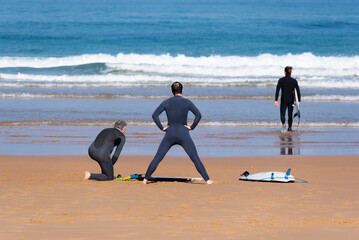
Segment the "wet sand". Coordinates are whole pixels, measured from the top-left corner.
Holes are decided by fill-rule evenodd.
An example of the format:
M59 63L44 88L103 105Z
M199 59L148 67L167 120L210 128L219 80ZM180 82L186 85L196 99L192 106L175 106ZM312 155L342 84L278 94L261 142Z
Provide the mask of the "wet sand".
M123 239L135 238L158 239L320 239L356 239L359 234L359 197L358 186L359 156L293 156L202 158L215 185L206 185L202 182L194 184L188 183L152 183L147 185L137 182L112 181L108 182L86 181L82 179L84 171L99 172L99 166L85 155L79 156L9 156L1 155L0 163L0 239L102 239L106 238ZM309 181L309 183L266 183L238 181L239 174L246 170L252 173L266 171L285 171L290 167L295 177ZM199 176L190 160L186 158L174 157L166 157L157 170L154 175L159 176ZM121 156L115 167L115 174L120 173L124 176L135 173L144 173L152 157L148 156Z
M205 127L201 126L190 132L200 156L207 157L261 156L292 155L359 155L359 128L337 128L333 127L323 128L294 128L295 132L280 133L280 126L276 127ZM3 137L0 140L0 154L19 155L86 155L89 146L100 131L109 126L52 126L48 125L38 126L2 126L1 131ZM129 126L126 132L126 144L121 154L128 155L141 155L154 156L164 135L153 122L153 126ZM168 155L179 157L185 156L185 153L181 147L174 147L169 151Z

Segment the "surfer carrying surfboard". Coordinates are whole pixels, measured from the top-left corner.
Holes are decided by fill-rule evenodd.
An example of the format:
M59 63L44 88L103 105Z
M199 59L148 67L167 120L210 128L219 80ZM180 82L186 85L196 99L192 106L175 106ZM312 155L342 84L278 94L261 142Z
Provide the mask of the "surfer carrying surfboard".
M285 74L285 77L280 78L278 81L275 94L275 106L277 107L279 106L278 102L279 92L281 90L280 116L281 118L282 126L282 130L280 131L284 132L286 127L285 122L285 115L287 108L288 110L288 127L287 131L292 131L293 113L293 107L295 96L295 89L297 93L298 101L297 103L299 107L301 99L300 89L299 88L298 83L295 79L291 77L292 71L292 67L290 66L286 66L284 70Z
M199 157L195 146L190 136L189 131L195 129L201 118L201 114L195 105L189 100L183 97L182 96L183 88L182 84L178 82L174 82L171 87L174 96L162 102L154 112L152 117L157 126L166 133L162 141L154 158L147 169L143 183L146 184L155 170L166 154L173 145L181 145L195 165L197 170L208 184L213 184L209 177L204 166ZM167 126L164 128L160 121L159 116L164 110L167 116L168 122ZM191 126L187 126L187 119L189 110L196 116Z
M127 124L124 120L119 120L115 123L113 128L107 128L103 130L99 133L94 141L90 146L88 152L90 157L94 160L98 162L101 168L101 174L90 173L86 170L84 178L86 181L87 179L103 181L112 180L114 179L114 165L118 159L126 140L125 133ZM115 147L117 147L112 157L111 158L111 153Z

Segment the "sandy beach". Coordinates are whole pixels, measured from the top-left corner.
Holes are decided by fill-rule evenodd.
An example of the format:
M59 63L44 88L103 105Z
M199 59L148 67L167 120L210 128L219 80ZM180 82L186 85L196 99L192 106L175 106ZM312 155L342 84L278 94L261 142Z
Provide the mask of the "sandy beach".
M282 156L258 157L202 158L215 185L207 185L203 182L195 183L152 183L144 186L141 182L127 182L114 180L109 182L83 181L83 171L99 172L100 167L86 156L14 156L0 155L0 239L101 239L110 237L117 239L142 238L151 239L320 239L356 239L359 234L359 198L357 173L359 169L359 156ZM238 181L239 174L246 170L252 173L267 171L285 171L292 167L292 175L310 183L266 183ZM190 160L186 158L174 157L166 157L153 176L199 176ZM144 173L152 156L121 156L115 167L115 174L120 173L124 176L135 173Z

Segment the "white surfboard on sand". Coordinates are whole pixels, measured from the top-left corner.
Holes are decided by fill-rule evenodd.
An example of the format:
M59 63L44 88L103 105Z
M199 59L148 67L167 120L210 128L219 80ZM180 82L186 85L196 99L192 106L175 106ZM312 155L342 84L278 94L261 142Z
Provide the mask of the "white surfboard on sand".
M240 180L247 181L251 181L270 182L284 182L282 183L294 182L295 180L294 175L293 177L290 173L291 169L287 169L289 170L285 173L286 172L279 172L273 171L257 173L253 174L249 174L248 172L243 173L239 179Z

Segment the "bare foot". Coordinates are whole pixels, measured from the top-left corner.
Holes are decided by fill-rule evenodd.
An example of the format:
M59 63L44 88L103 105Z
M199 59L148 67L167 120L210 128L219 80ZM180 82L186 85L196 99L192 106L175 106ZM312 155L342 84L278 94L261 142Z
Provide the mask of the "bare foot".
M90 172L86 171L84 173L84 180L88 180L90 178L91 174Z
M143 184L147 184L148 180L146 179L144 179L143 182Z
M207 180L206 183L208 184L212 184L214 182L211 180Z

